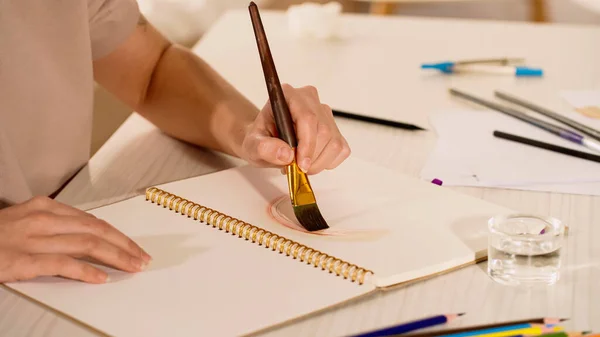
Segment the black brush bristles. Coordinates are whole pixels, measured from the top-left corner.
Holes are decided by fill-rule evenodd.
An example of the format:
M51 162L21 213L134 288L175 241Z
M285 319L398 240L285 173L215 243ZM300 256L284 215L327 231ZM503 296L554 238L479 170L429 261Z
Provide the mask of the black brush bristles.
M295 215L297 219L304 228L311 232L322 230L329 228L328 224L323 217L316 203L311 203L313 204L299 205L293 207Z

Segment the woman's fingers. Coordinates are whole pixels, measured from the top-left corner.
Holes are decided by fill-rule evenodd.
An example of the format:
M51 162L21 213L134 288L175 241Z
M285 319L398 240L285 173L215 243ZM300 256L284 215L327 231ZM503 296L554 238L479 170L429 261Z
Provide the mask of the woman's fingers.
M319 121L318 114L318 110L306 101L307 89L299 90L285 84L282 86L289 108L291 116L295 124L295 131L298 144L297 148L296 159L297 164L302 171L307 172L311 167L316 146L316 134Z
M323 150L319 155L308 173L311 174L316 174L326 169L332 169L336 167L349 156L350 150L348 146L343 138L331 138Z
M106 222L100 219L88 217L68 216L60 216L49 213L35 213L33 217L31 224L33 226L31 235L36 236L56 235L65 234L90 234L100 238L127 252L132 256L140 258L146 263L150 261L150 257L138 244L121 232Z
M290 111L296 133L297 145L295 156L296 163L301 170L310 174L314 174L326 169L333 169L342 163L350 154L350 149L336 124L331 108L320 101L319 94L315 87L309 86L294 88L286 83L282 87ZM276 166L283 167L281 173L285 173L283 168L292 160L293 154L289 146L278 138L278 134L270 102L267 102L251 126L247 131L242 146L242 157L254 165L271 167Z
M313 164L308 172L310 174L316 174L326 169L333 169L340 165L343 161L349 157L350 153L350 148L347 142L344 138L333 120L331 109L326 105L322 106L323 115L322 122L318 124L316 147Z
M10 273L11 277L14 281L23 280L27 280L43 276L58 276L81 281L88 283L105 283L108 278L108 274L100 269L96 268L89 264L66 255L54 254L23 254L16 260L14 265L15 271Z
M119 247L103 239L92 234L58 234L60 235L32 237L29 241L29 246L27 250L29 253L46 254L59 254L68 255L74 257L86 257L98 261L102 264L118 269L129 272L138 272L143 270L146 266L146 262L139 257L133 255Z

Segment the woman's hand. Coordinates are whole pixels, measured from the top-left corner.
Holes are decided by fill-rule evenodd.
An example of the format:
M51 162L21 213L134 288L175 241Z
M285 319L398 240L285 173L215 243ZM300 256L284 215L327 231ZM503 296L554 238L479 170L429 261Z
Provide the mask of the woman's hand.
M326 169L330 170L336 168L349 156L351 151L347 142L340 132L336 124L330 107L320 102L317 90L311 86L296 88L286 85L282 86L295 127L298 144L296 161L300 169L309 174L316 174ZM282 167L291 163L294 154L289 145L277 137L277 131L270 102L267 102L253 123L248 126L242 145L241 157L256 166L265 167Z
M105 283L108 276L105 272L84 261L83 259L129 272L142 271L150 260L150 256L132 240L107 223L87 213L45 197L36 197L26 202L0 210L0 283L32 279L39 276L59 276L91 283Z

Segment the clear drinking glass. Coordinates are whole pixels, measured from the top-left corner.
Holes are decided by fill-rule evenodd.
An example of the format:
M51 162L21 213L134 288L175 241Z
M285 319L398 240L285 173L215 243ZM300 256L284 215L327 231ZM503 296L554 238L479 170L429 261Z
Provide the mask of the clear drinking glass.
M502 215L491 218L488 223L489 232L488 249L488 273L490 277L501 284L512 285L544 284L549 285L556 283L560 276L561 258L564 242L565 225L559 220L554 218L522 214L514 214L510 215Z

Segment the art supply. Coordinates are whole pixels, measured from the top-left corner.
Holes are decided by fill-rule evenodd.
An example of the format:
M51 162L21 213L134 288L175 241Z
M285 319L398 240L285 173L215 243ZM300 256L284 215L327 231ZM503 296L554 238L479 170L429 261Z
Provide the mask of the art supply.
M503 57L499 58L495 58L473 59L467 59L451 61L446 61L435 63L433 64L450 64L462 66L471 65L479 65L483 64L488 65L507 66L512 65L521 65L525 62L525 58L518 58ZM428 65L427 63L423 65Z
M442 180L436 178L431 181L431 182L436 185L441 186L442 186L443 182Z
M591 332L587 331L567 332L562 331L560 332L555 332L539 335L539 337L578 337L582 336L587 335Z
M456 65L450 62L449 63L427 64L422 65L422 69L436 69L446 74L473 73L480 73L502 75L513 75L517 77L539 77L543 76L543 70L538 68L506 66L482 65Z
M289 145L295 152L298 145L295 130L294 123L282 89L271 53L258 8L254 2L250 2L249 10L256 40L269 97L279 137ZM286 167L289 187L290 198L292 203L295 215L301 225L310 231L317 231L329 228L319 209L311 184L306 173L300 170L296 161L295 155L292 163Z
M458 328L418 333L410 334L410 337L431 337L438 336L441 334L453 334L461 332L466 332L470 331L504 327L512 325L531 324L542 324L546 325L553 324L558 324L567 320L568 319L562 318L533 318L531 319L526 319L515 321L510 321L498 323L485 324L485 325L470 326Z
M580 336L595 337L592 335L588 335L589 332L585 331L581 332L553 332L541 334L525 334L510 336L511 337L531 337L535 336L538 337L582 337ZM594 335L598 337L600 335Z
M499 283L506 285L555 284L560 278L562 247L564 243L565 227L559 219L523 214L502 215L491 218L488 223L489 235L488 260L488 273L491 278Z
M513 213L511 209L447 189L352 156L335 170L312 176L330 228L319 233L283 226L269 211L276 200L287 197L288 187L279 170L242 166L151 187L143 195L90 210L91 214L104 220L139 243L154 258L145 271L137 274L124 273L106 268L112 282L99 285L87 285L74 281L51 277L25 282L6 283L9 288L109 336L179 337L198 336L240 336L254 334L355 299L427 279L483 261L487 255L487 235L485 221L496 214ZM276 211L296 223L291 204L286 201ZM234 301L235 305L224 305L225 300Z
M389 126L402 129L411 130L425 130L425 129L416 125L384 119L351 113L339 110L332 109L333 115L339 117L362 121L375 124Z
M456 64L463 65L481 64L502 65L512 65L523 64L526 60L523 58L500 57L502 58L495 58L473 59L469 59L454 61Z
M489 101L485 100L455 89L450 89L450 93L468 100L482 105L489 108L524 121L532 125L547 131L564 139L586 147L596 151L600 152L600 143L588 137L585 137L579 134L569 130L530 116L517 110Z
M600 141L600 131L578 122L572 119L566 117L560 114L543 107L510 94L498 91L495 91L495 96L499 98L526 108L539 113L560 122L573 128L599 141Z
M468 331L450 334L441 334L437 336L452 337L510 337L518 335L539 335L545 333L555 332L564 330L563 328L558 326L538 324L518 324L486 329Z
M435 63L428 63L420 65L422 69L434 69L446 74L461 73L483 73L492 74L513 75L519 77L538 77L543 76L543 70L538 68L533 68L525 66L517 66L511 64L521 63L522 59L499 58L501 59L486 59L476 60L454 61L447 61Z
M402 334L443 324L450 322L455 319L459 317L464 315L464 313L459 313L457 314L439 315L406 323L401 324L365 333L354 335L354 337L374 337L389 336L393 335Z
M592 154L585 152L579 151L564 147L548 143L543 142L536 140L511 134L496 130L493 134L496 137L516 142L527 145L533 146L538 148L555 152L575 157L600 163L600 156Z

